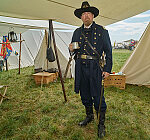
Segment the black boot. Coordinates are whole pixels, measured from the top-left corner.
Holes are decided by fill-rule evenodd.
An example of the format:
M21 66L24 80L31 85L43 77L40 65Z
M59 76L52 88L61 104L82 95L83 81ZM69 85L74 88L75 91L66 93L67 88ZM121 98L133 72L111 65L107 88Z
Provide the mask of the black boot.
M85 126L94 119L93 108L92 106L88 107L85 107L86 111L86 115L87 115L85 119L78 124L80 126Z
M105 129L105 124L104 126L105 118L105 112L101 112L100 115L100 117L98 127L98 136L99 138L103 138L104 137L106 132Z

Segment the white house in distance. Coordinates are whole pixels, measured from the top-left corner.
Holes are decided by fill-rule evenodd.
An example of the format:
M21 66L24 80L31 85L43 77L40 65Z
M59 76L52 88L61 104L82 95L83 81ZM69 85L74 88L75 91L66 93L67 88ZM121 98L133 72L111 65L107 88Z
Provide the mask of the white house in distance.
M135 39L131 39L129 40L123 41L123 43L125 46L129 46L132 40L133 42L134 40Z
M120 49L124 49L124 46L122 42L119 42L118 44L117 42L115 48Z
M129 49L132 50L133 48L135 48L138 42L137 40L131 39L130 40L122 41L122 42L116 42L114 43L114 49ZM131 49L132 48L132 49Z
M125 47L126 48L128 49L130 45L131 47L133 42L134 46L133 44L134 48L135 48L138 42L137 40L131 39L129 40L123 41L122 43Z

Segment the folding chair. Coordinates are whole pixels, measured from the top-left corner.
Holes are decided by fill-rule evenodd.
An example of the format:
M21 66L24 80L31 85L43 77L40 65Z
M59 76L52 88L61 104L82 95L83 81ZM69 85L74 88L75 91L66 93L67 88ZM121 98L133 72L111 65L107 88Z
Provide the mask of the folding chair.
M4 93L2 95L0 92L0 105L1 105L4 98L8 99L9 98L5 96L8 86L4 85L0 85L0 90L2 88L6 88L4 89Z

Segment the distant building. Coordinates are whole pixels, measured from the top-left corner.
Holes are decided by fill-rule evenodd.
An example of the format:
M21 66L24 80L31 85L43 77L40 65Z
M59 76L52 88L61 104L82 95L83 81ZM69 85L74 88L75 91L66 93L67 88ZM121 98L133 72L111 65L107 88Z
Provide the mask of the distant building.
M124 41L123 40L123 44L126 46L129 46L132 40L133 42L133 39L132 39Z
M139 41L132 39L124 41L123 40L123 44L125 48L126 49L133 50L136 46L138 42Z
M115 43L114 49L124 49L124 47L123 43L119 42L120 43Z
M132 50L137 46L138 42L137 40L131 39L129 40L127 40L122 42L118 42L118 44L115 40L113 48L116 49L127 49Z

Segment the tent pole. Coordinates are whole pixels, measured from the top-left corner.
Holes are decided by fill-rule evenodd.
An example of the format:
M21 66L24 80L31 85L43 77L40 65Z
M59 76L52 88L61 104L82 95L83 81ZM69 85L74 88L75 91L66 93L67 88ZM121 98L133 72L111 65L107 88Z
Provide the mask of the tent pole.
M49 28L52 34L52 36L54 47L56 58L59 72L60 80L61 80L62 88L64 95L65 102L67 102L67 100L65 92L64 83L62 77L61 68L60 70L60 65L59 61L58 56L56 45L54 34L53 26L52 21L53 20L49 20Z
M19 70L18 74L20 74L20 68L21 56L21 42L22 44L21 39L21 32L20 34L20 46L19 59Z
M47 33L47 32L45 28L45 33L46 45L48 48L48 44ZM46 59L47 67L47 72L48 70L48 59Z
M6 71L8 71L8 66L7 59L5 60L6 64Z

